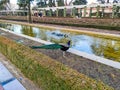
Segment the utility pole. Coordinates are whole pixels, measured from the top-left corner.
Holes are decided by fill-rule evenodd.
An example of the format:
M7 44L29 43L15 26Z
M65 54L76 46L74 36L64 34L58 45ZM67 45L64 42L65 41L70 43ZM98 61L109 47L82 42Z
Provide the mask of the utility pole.
M28 4L29 16L29 23L32 23L31 14L31 8L30 1L32 0L29 0Z

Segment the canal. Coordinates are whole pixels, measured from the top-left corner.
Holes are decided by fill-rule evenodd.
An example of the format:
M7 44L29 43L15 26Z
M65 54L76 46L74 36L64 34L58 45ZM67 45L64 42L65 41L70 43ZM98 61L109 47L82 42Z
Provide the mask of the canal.
M120 62L120 41L118 40L102 38L87 35L76 32L62 31L64 30L55 29L41 28L29 26L20 25L16 24L0 23L0 27L13 31L13 32L26 35L37 38L47 41L49 41L55 43L65 43L69 40L71 40L72 44L71 43L71 48L84 52L91 54L92 54L102 57L116 61Z

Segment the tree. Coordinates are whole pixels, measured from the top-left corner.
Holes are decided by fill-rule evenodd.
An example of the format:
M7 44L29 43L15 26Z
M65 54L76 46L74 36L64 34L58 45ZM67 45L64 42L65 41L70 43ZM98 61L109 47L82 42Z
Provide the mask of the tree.
M113 0L113 3L119 3L120 1L120 0Z
M40 7L46 7L47 6L52 7L57 6L55 4L57 1L59 7L60 6L64 6L64 0L38 0L37 2L37 6ZM67 0L66 1L67 3Z
M38 1L37 2L37 6L40 7L46 7L47 5L47 0L40 0Z
M57 0L58 4L58 6L64 6L64 0Z
M107 3L113 2L111 3L119 3L120 1L120 0L98 0L96 1L102 4ZM106 1L106 2L105 3L105 1Z
M65 0L65 7L67 4L67 0Z
M52 7L53 5L53 0L49 0L49 4L48 2L49 7Z
M28 9L29 0L18 0L17 3L19 7L19 9L23 9L24 10Z
M40 7L47 7L47 6L51 7L55 6L55 0L40 0L38 1L37 2L37 6Z
M31 20L31 10L30 12L31 7L30 3L35 0L19 0L17 1L18 3L17 4L19 5L19 9L28 10L29 14L29 23L33 22Z
M104 4L105 2L105 0L97 0L97 2L101 3L99 4ZM109 0L107 0L107 1L108 1Z
M83 5L87 4L87 1L85 0L76 0L72 3L75 5Z
M107 0L107 3L109 3L109 0Z
M10 4L10 0L0 0L0 9L5 9L5 11L8 7L9 9L8 4L9 2Z

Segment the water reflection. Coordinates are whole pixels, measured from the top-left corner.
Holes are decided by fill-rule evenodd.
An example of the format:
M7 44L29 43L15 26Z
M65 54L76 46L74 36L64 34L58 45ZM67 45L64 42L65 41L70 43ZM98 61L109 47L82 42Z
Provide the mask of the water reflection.
M75 35L75 33L65 32L58 30L53 30L43 29L35 27L28 26L24 26L13 24L0 24L0 28L1 27L8 29L17 33L28 35L33 37L42 39L48 41L56 43L65 43L69 40L73 41L72 42L72 43L71 47L80 51L86 52L90 54L93 54L103 57L114 60L119 61L120 61L120 41L118 41L107 39L94 37L80 34L76 33Z
M73 42L72 48L76 49L80 51L86 52L90 54L94 54L93 53L91 46L92 42L92 38L88 37L90 36L82 35L73 35L72 38L72 44Z
M110 59L118 61L120 61L120 41L116 41L104 39L101 39L97 40L99 39L95 39L94 38L95 42L94 41L91 47L93 51L93 53L99 56L100 56Z

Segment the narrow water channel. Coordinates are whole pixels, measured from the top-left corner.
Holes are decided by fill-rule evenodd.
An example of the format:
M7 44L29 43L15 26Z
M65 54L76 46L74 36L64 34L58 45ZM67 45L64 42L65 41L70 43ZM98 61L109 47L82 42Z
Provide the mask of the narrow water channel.
M71 48L73 48L77 50L91 54L95 54L95 55L103 57L109 59L114 60L120 62L120 41L118 41L110 39L100 38L92 36L82 34L78 33L74 33L67 31L69 32L58 30L60 29L54 29L52 30L40 28L36 27L26 26L15 24L9 24L5 23L7 24L0 23L0 27L10 30L16 33L23 34L33 37L38 38L43 40L48 41L55 43L65 43L69 40L71 40L72 44L71 43Z

